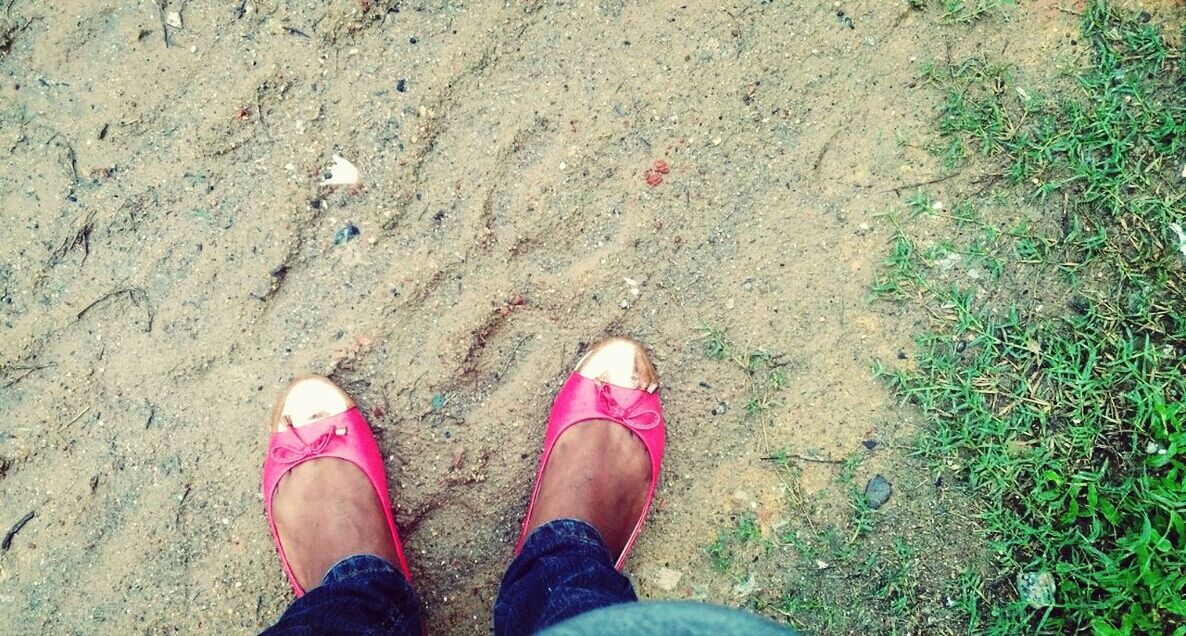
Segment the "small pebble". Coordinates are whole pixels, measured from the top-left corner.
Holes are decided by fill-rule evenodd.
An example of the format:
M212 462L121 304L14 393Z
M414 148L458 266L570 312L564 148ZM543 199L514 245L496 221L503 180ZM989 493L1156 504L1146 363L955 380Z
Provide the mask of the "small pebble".
M881 475L877 474L866 484L865 493L866 502L871 509L878 509L887 502L891 495L892 491L892 484Z
M352 223L348 223L347 225L336 232L334 236L334 245L341 245L358 237L361 233L358 227Z
M717 416L725 414L728 410L728 405L724 402L719 402L711 411L711 415Z

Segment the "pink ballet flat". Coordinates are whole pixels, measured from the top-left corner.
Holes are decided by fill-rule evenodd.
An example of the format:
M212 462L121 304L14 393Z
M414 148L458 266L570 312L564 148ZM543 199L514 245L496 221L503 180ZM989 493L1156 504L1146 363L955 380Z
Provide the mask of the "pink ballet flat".
M410 583L411 576L391 510L384 462L371 430L364 417L348 395L326 378L308 376L294 381L280 398L273 413L267 456L263 465L262 484L266 515L271 533L284 570L297 597L303 596L305 591L297 582L282 546L272 514L272 500L281 479L286 473L304 462L319 458L337 458L352 463L363 472L373 487L382 507L398 556L398 567Z
M515 551L518 556L527 538L527 532L545 469L554 446L562 434L573 425L590 420L608 420L629 428L643 443L650 457L651 477L646 503L622 552L616 559L615 568L620 571L630 550L639 534L652 503L658 482L665 444L665 427L655 370L641 344L627 338L612 338L596 343L580 361L555 398L548 422L544 446L525 520Z

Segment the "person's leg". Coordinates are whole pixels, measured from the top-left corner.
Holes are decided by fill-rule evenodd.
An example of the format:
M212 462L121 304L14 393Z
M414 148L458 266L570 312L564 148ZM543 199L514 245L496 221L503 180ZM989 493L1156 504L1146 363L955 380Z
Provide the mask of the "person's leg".
M615 606L588 612L558 624L541 632L541 636L587 636L607 634L618 636L650 636L658 633L667 636L717 634L722 635L744 634L748 636L793 636L798 633L785 627L743 611L701 603L681 601L660 601Z
M353 634L405 636L419 636L421 632L421 619L419 602L411 586L397 569L384 560L371 555L360 555L343 559L329 570L320 584L295 601L285 612L277 623L263 633L270 636L286 636L322 634Z
M615 421L595 419L574 424L559 435L539 477L539 487L526 524L527 540L503 579L494 611L494 628L497 635L531 634L558 622L601 607L638 600L628 580L614 568L630 540L647 505L652 468L647 446L628 426ZM634 390L652 392L657 385L656 373L643 347L632 340L612 339L596 344L575 371L586 378Z
M272 493L268 515L281 556L298 598L266 634L420 634L421 626L419 603L405 574L403 557L393 525L389 525L386 481L375 442L366 423L347 394L326 378L308 377L295 381L280 399L272 418L268 462L265 466L265 490Z
M494 610L495 634L502 635L531 634L574 616L612 605L637 601L637 597L628 579L616 570L610 554L596 529L583 521L572 519L558 519L547 522L534 530L504 576Z

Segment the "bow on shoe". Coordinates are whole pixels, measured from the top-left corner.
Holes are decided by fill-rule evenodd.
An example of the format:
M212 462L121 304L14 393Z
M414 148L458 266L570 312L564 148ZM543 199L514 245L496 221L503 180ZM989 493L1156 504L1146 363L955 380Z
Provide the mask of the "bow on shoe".
M347 430L344 426L329 430L307 443L300 439L293 428L294 434L301 445L295 446L278 443L270 449L270 455L273 460L284 463L295 463L310 457L314 457L323 453L335 437L346 436Z
M641 396L635 402L624 408L612 395L611 385L602 383L598 390L598 401L604 413L614 420L638 430L646 430L656 427L660 422L660 415L655 411L643 407L642 402L646 399L645 395Z

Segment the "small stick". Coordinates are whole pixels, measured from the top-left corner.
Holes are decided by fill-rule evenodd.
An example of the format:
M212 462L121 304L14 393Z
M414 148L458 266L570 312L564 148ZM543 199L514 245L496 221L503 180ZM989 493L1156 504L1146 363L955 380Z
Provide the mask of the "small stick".
M814 173L818 170L832 143L836 138L840 132L840 130L836 130L827 140L817 155L812 165L811 171Z
M264 114L262 105L262 101L258 87L255 94L256 99L257 111L259 116L259 120L261 124L267 132L268 126Z
M77 154L71 143L62 135L55 131L53 135L46 141L46 144L57 140L59 146L65 149L66 153L64 158L63 165L69 174L74 185L78 185L81 180L78 170L77 161Z
M80 319L91 309L103 301L121 294L131 292L132 288L126 288L109 292L100 297L86 306L76 314L76 319Z
M62 428L71 426L79 420L84 416L92 409L89 405L81 412L71 420L65 424L58 427L59 431Z
M30 511L19 520L16 523L4 536L2 543L0 543L0 550L7 551L10 549L14 537L35 515L34 511Z
M958 170L953 173L921 182L897 186L886 190L881 191L881 193L895 192L896 193L902 190L915 188L945 181L961 174Z
M144 331L151 332L155 318L155 313L149 303L146 292L141 288L126 288L115 290L107 293L90 303L76 314L76 319L81 319L86 313L99 304L106 300L126 293L131 301L138 307L143 303L146 313L147 322Z
M775 461L787 458L791 458L809 462L833 464L843 464L845 460L839 460L827 458L820 458L804 456L796 454L785 454L787 455L769 456L765 456L761 457L762 460L771 461Z
M8 388L16 384L32 373L38 369L36 368L29 368L23 373L17 377L10 381L5 384L3 388Z
M171 47L169 36L169 27L162 16L160 21L162 29L164 43L167 49Z
M414 381L410 388L402 389L396 394L407 392L407 401L406 410L411 410L413 407L413 395L421 379L426 375L427 371L420 374Z
M191 491L191 485L187 482L179 498L179 501L175 516L175 526L179 526L183 507Z
M765 409L764 406L758 416L760 423L763 441L763 450L769 452L770 447L767 427Z
M8 388L13 386L34 372L45 369L53 365L41 365L37 366L26 367L22 369L13 369L16 370L23 370L25 372L7 383L1 388Z

